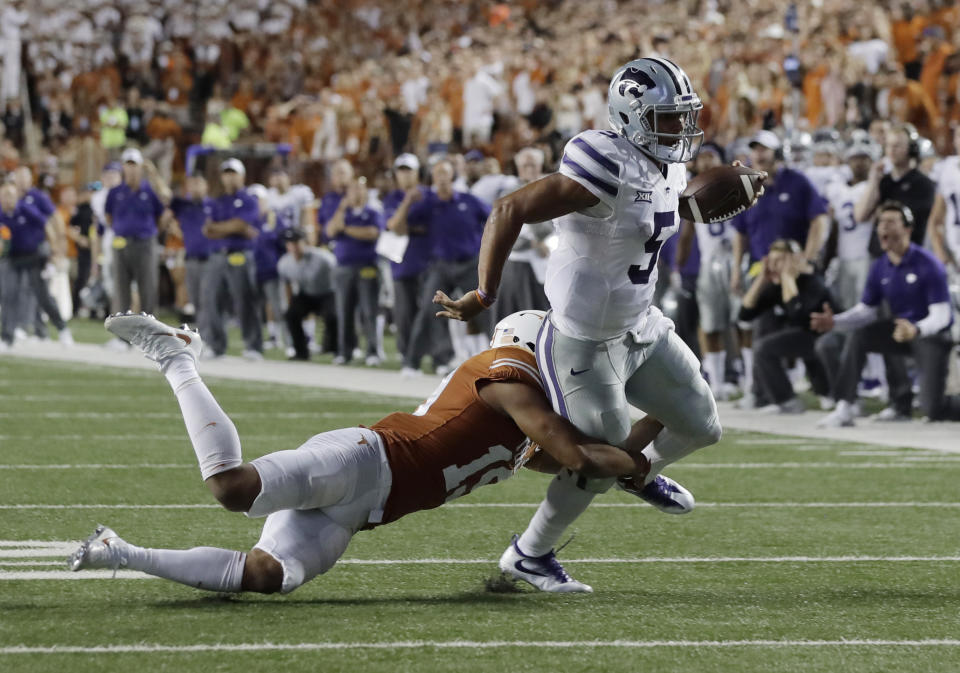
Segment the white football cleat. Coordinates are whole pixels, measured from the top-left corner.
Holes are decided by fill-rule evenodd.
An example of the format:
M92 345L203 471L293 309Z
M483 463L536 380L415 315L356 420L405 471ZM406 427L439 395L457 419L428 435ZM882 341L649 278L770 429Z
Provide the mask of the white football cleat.
M691 512L695 507L695 499L692 493L677 482L670 478L663 475L657 475L653 480L639 488L633 480L624 476L617 480L617 486L627 492L640 498L663 512L671 514L685 514Z
M542 556L534 557L529 556L520 551L517 544L518 536L515 535L506 551L502 555L499 561L499 568L506 575L515 579L522 580L543 591L555 593L593 593L592 587L571 578L556 558L555 552L551 551Z
M59 332L58 339L61 345L68 348L75 346L75 341L70 329L66 327Z
M854 426L855 422L856 412L854 405L844 399L837 402L835 409L817 422L817 427L831 428L838 427L849 427Z
M103 525L98 525L94 532L67 559L68 568L72 571L78 571L84 569L111 569L115 571L126 566L127 562L128 543L123 540L111 529Z
M124 314L117 313L108 317L105 322L106 329L117 336L139 348L148 359L155 361L162 373L172 358L183 354L188 355L197 365L202 349L202 339L196 331L187 329L185 325L180 328L174 328L166 325L151 315L144 313L135 314L128 312Z

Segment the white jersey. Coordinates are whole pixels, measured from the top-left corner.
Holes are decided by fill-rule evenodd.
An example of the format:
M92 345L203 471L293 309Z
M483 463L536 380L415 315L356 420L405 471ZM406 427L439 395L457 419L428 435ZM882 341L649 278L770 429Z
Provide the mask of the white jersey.
M862 259L869 257L869 245L873 229L873 219L859 222L854 219L854 208L868 186L868 182L864 181L853 185L834 183L828 191L826 197L833 211L833 216L838 226L837 251L837 257L842 260Z
M942 197L945 203L945 213L944 228L946 245L954 259L960 259L960 156L953 156L943 162L938 173L938 183L936 189L937 193Z
M710 261L732 255L733 243L736 232L730 220L711 223L694 223L698 246L701 257L701 265Z
M808 178L820 195L826 197L831 189L836 185L846 185L852 178L851 171L846 164L831 166L806 166L800 169L803 174Z
M295 227L301 227L301 211L314 200L315 196L310 188L302 184L292 185L283 195L273 188L268 191L268 207L276 213L278 229Z
M545 289L552 308L554 323L565 335L591 340L606 340L643 327L649 314L657 277L657 260L662 243L677 232L679 220L677 210L679 194L686 188L686 172L683 164L667 164L666 175L630 142L610 131L588 130L576 136L566 144L559 172L580 184L599 199L599 203L587 210L564 215L556 220L559 247L551 254L547 267Z

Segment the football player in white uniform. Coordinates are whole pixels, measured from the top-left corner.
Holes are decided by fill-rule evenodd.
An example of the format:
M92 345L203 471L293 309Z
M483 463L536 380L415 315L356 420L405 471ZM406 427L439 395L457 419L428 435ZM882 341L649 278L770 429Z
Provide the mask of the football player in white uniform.
M936 194L930 217L930 224L932 232L932 249L947 268L951 278L960 275L960 125L954 129L954 143L955 155L943 160L938 166Z
M728 329L736 324L736 317L739 312L740 297L730 291L730 279L734 269L733 258L733 243L736 231L728 221L697 223L685 220L682 224L678 244L678 265L686 260L695 237L700 253L700 271L697 279L696 296L700 327L703 333L703 367L715 399L721 400L727 397L723 387L726 356L724 338ZM719 147L713 146L713 151L708 151L712 144L707 142L695 163L695 172L700 173L720 165L723 161Z
M835 276L830 284L832 294L844 310L853 307L859 301L865 284L871 261L869 247L873 226L873 220L857 221L854 215L854 207L868 186L869 171L874 162L879 160L882 154L881 147L866 139L853 141L845 152L845 157L852 176L850 183L833 182L828 186L826 195L837 227L837 256Z
M633 60L614 73L608 95L611 130L588 130L572 138L565 147L559 172L534 182L497 201L485 227L479 261L479 288L454 301L439 291L433 300L444 308L437 315L466 321L493 304L505 262L523 224L555 219L559 244L548 260L545 288L552 309L540 332L536 346L537 361L554 408L585 433L622 447L630 430L629 406L634 405L660 420L665 428L644 452L652 466L646 480L627 489L666 512L683 513L692 510L694 499L682 486L660 474L667 465L721 438L716 404L695 356L672 329L673 324L651 305L657 277L657 259L662 243L679 229L678 200L686 185L685 163L696 156L704 134L696 124L702 104L684 71L666 59L656 57ZM551 482L546 497L524 533L513 541L499 561L502 571L546 591L590 591L588 586L571 579L556 560L553 550L564 530L584 511L596 494L607 491L615 481L590 479L567 470Z

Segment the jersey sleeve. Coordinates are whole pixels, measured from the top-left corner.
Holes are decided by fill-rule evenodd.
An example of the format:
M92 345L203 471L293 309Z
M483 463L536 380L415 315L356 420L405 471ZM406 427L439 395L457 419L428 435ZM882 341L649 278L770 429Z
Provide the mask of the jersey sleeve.
M490 365L481 380L502 382L515 381L521 381L538 389L542 390L543 386L534 355L524 348L514 347L503 347L495 349Z
M613 212L620 186L621 162L620 152L616 144L617 135L612 132L589 130L577 135L566 143L560 165L560 173L577 182L599 199L609 212Z

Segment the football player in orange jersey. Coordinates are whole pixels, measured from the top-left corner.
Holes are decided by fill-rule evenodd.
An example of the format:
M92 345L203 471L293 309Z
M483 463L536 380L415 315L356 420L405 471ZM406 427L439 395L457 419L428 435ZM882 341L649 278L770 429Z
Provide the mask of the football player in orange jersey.
M546 454L535 467L547 471L566 468L594 478L619 477L626 488L643 483L651 464L640 452L663 427L650 417L636 424L624 450L592 440L550 408L532 350L545 313L532 311L510 315L498 324L490 349L466 361L443 380L432 396L411 413L393 413L369 428L358 427L317 434L296 450L275 452L244 464L237 429L198 376L197 364L202 347L200 335L185 328L172 328L145 314L117 314L106 319L107 330L139 347L149 359L154 360L174 390L206 484L225 509L266 518L260 539L250 553L206 547L183 550L147 549L128 543L102 525L68 558L69 568L128 568L210 591L289 592L335 565L356 531L394 521L409 513L437 507L480 486L506 479L530 459L534 443ZM589 592L591 587L570 579L552 553L519 559L527 573L537 573L539 589L560 592Z

